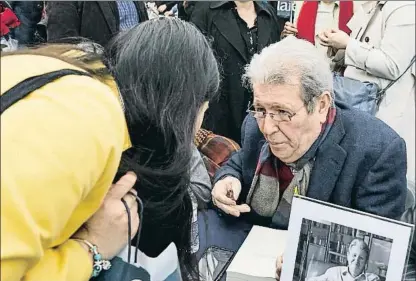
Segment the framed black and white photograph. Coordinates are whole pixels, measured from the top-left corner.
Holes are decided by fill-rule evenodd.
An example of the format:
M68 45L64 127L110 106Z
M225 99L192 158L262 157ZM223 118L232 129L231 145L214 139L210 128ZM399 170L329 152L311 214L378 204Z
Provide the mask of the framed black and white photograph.
M413 232L415 227L409 224L387 219L326 203L297 195L293 200L289 229L288 242L284 256L284 264L282 272L282 280L305 281L347 280L368 281L394 281L401 280L407 260Z

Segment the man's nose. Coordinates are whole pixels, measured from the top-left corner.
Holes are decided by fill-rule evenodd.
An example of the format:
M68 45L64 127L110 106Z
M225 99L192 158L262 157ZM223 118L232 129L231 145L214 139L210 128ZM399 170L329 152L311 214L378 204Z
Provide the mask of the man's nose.
M265 135L272 135L280 130L277 123L267 114L264 118L263 123L263 131Z

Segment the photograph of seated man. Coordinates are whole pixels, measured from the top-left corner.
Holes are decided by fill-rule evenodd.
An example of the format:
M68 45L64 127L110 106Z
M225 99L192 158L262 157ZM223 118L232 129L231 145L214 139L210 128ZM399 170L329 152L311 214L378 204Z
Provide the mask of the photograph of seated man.
M364 240L356 238L351 243L348 250L347 255L348 266L340 266L329 268L323 275L316 277L309 278L308 281L345 281L349 280L364 281L379 281L380 279L376 274L372 273L366 273L365 270L369 259L369 255L370 251L368 246Z
M387 272L390 264L391 254L393 243L392 237L385 237L358 229L328 221L316 221L303 218L299 236L293 281L386 281Z

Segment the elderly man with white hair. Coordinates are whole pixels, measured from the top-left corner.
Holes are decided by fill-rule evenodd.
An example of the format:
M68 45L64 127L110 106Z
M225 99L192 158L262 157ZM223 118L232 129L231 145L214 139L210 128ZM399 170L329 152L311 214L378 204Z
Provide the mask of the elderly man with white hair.
M307 279L307 281L380 281L380 277L373 273L369 273L365 272L368 261L369 260L370 250L368 246L364 240L356 238L350 244L348 249L347 256L348 266L339 266L333 267L327 270L324 274L320 276Z
M259 54L255 55L246 69L245 78L254 91L254 100L247 110L249 114L245 119L242 130L242 149L233 155L227 163L216 173L212 195L213 203L224 212L252 223L287 230L293 194L298 193L305 196L398 220L404 211L406 195L406 149L404 140L386 124L374 117L353 109L335 106L333 95L332 76L328 60L311 43L290 36L285 39L266 48Z

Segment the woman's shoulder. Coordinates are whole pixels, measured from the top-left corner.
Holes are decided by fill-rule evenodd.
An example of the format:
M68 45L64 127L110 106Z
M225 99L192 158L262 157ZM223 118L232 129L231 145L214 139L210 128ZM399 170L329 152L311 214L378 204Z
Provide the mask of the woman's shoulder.
M381 1L383 6L383 10L385 9L386 12L392 12L397 9L404 7L408 7L409 9L412 5L414 7L416 3L414 2L416 1Z
M400 12L400 19L405 21L409 23L410 24L415 23L415 6L416 2L414 1L380 1L378 5L380 5L380 9L385 20L386 22L390 17L391 15L397 12Z
M41 75L63 69L69 69L81 71L86 71L64 60L54 57L36 54L23 54L17 54L2 56L1 59L1 66L2 70L1 77L1 92L2 94L9 89L28 78ZM81 79L86 77L91 84L92 85L97 85L97 80L88 77L74 76ZM103 84L99 82L98 84Z
M96 90L103 91L103 96L109 95L114 97L118 97L118 91L114 81L110 76L105 79L96 79L87 74L87 71L69 62L70 58L68 61L57 58L35 54L17 54L15 55L9 55L1 57L1 66L2 70L1 77L1 94L2 94L14 86L27 79L32 77L44 75L53 72L66 69L85 72L86 76L78 75L66 75L60 79L55 80L47 83L47 86L54 85L60 88L59 92L54 95L58 96L70 90L74 87L79 87L81 83L84 89L92 91ZM91 68L98 68L95 62Z
M103 82L90 76L72 75L66 75L34 91L28 96L24 98L25 102L18 102L8 109L2 116L2 121L12 123L24 130L28 126L48 126L52 131L58 126L57 119L61 122L59 126L68 126L68 134L75 134L81 137L81 130L89 133L102 144L106 142L108 146L119 146L118 142L123 141L121 137L114 138L112 143L106 134L112 133L116 134L125 130L125 120L121 104L115 89ZM36 55L11 55L2 57L1 62L2 71L1 76L1 90L2 94L17 84L31 77L42 75L51 72L64 69L83 70L67 62L55 58ZM8 135L13 138L11 131ZM26 120L23 124L20 120Z

